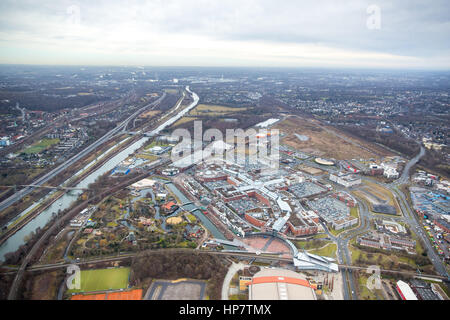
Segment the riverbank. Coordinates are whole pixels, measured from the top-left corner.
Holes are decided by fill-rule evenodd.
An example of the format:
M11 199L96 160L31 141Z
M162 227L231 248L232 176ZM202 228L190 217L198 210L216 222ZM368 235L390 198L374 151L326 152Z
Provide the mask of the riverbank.
M67 191L61 191L55 196L54 194L49 196L50 198L46 200L43 204L32 210L22 217L21 217L19 221L0 236L0 246L18 231L38 216L44 211L46 210L67 193ZM138 139L136 138L132 139L129 139L128 143L124 143L118 146L118 150L113 150L108 153L105 157L95 163L91 165L83 171L74 179L67 184L67 187L74 187L88 176L107 162L114 157L115 153L122 151L131 145ZM86 165L89 165L91 161ZM107 143L107 148L109 145Z

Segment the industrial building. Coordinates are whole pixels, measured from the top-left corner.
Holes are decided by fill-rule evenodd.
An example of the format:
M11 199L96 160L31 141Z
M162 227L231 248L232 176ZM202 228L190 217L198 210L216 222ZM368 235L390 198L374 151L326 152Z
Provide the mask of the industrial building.
M416 243L414 240L410 240L404 237L394 236L392 235L379 233L375 231L361 237L357 238L357 242L361 245L375 248L380 249L389 250L393 249L400 250L404 250L411 254L415 254L415 247Z
M333 229L337 230L341 230L356 225L358 222L358 218L350 216L339 219L338 219L331 222L331 225Z
M357 175L346 172L340 172L336 175L337 174L330 173L330 175L329 179L334 182L343 186L347 188L361 184L361 178Z

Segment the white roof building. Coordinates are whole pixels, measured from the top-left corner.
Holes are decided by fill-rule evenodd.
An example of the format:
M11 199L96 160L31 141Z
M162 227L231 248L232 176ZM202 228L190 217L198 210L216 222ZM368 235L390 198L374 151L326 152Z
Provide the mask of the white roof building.
M290 214L288 214L283 217L281 217L275 221L275 222L271 228L279 232L283 227L286 223L290 217Z
M319 270L327 272L338 272L339 268L337 264L333 262L336 260L331 258L316 255L303 251L304 252L299 251L294 257L293 261L296 268L300 270Z
M401 280L400 279L397 283L397 290L403 300L418 300L417 296L414 293L410 286L405 282Z
M280 198L282 197L278 197L277 202L277 203L280 208L282 212L285 212L289 213L293 211L292 210L289 204L285 201Z

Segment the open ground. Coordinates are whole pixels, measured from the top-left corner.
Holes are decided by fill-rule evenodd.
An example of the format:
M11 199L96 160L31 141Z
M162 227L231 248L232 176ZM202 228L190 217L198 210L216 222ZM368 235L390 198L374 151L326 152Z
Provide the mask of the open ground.
M389 155L389 153L379 147L347 136L343 133L334 128L328 128L316 120L302 118L291 116L275 125L274 128L279 129L281 133L285 135L282 139L281 142L298 150L318 156L322 156L341 160L345 159L360 158L377 158L381 155ZM294 134L301 134L309 137L307 141L302 141Z
M129 278L130 268L112 268L110 269L81 270L81 274L80 289L73 289L68 291L69 293L82 292L90 292L108 290L119 289L123 289L127 287Z

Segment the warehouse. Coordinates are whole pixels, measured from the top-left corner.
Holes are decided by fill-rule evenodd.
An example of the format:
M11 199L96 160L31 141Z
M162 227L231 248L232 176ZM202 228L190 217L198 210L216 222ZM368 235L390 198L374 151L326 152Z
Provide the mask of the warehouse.
M348 188L353 186L360 185L361 183L361 178L357 175L352 174L348 173L340 172L336 175L332 173L330 175L330 180L336 183Z

